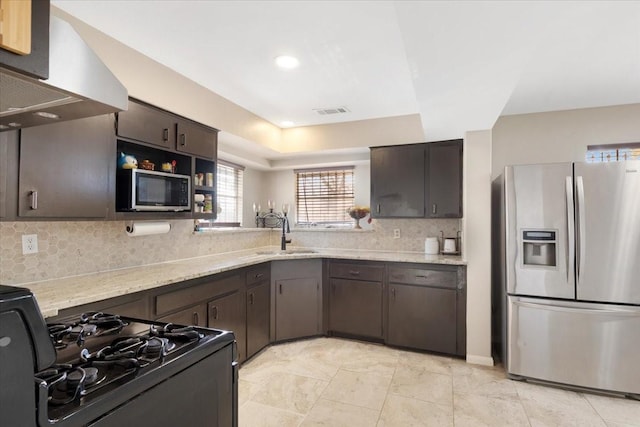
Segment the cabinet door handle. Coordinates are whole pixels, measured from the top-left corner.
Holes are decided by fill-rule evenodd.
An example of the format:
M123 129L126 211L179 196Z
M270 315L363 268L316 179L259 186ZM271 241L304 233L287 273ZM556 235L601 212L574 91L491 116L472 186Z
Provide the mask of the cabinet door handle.
M391 289L391 293L394 300L395 300L396 296L396 289L392 287Z
M30 209L35 210L38 208L38 192L36 191L31 191L30 195L31 201Z
M217 306L213 306L211 310L212 312L212 316L214 320L218 320L218 311Z
M168 142L169 136L169 130L168 128L164 128L163 131L163 140L164 142Z
M198 312L193 312L192 321L193 319L193 324L197 326L199 325L199 317Z
M258 273L254 275L255 279L258 279L263 277L263 274L262 273Z
M380 204L377 204L376 211L378 213L380 213Z
M437 204L434 203L432 206L432 214L436 214L437 212Z
M254 301L254 295L255 294L251 293L249 295L249 301L250 305L253 305Z
M279 284L279 293L282 294L282 284Z
M186 134L180 134L180 145L183 147L185 147L187 143L186 136Z
M424 279L428 277L425 275L416 275L415 277L420 279Z
M360 272L359 271L351 270L350 269L349 274L355 276L359 276L360 274Z

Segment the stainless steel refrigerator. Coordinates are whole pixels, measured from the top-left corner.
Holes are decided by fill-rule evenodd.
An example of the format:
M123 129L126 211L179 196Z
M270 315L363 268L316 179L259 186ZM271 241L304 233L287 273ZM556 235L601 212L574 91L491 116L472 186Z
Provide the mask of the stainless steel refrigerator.
M499 181L497 203L500 208L499 225L494 222L501 232L495 254L500 261L494 278L502 289L504 350L503 361L508 375L513 378L534 379L625 394L636 398L640 397L640 160L600 164L573 163L508 166Z

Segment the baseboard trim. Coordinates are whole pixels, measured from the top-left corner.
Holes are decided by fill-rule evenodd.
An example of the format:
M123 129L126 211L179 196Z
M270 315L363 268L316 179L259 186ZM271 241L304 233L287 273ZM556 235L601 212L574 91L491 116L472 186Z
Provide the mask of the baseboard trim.
M494 366L494 360L492 357L482 356L467 354L466 357L466 362L470 364L474 364L488 366Z

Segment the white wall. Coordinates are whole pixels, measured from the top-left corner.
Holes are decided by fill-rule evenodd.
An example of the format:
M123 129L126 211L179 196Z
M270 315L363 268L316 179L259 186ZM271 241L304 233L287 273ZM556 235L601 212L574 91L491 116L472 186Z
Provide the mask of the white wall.
M627 105L509 116L500 117L492 129L492 178L501 175L505 165L575 161L584 161L587 145L594 145L631 142L640 142L640 104Z
M254 203L261 203L261 200L266 191L265 178L265 172L250 168L245 168L243 176L243 215L242 226L251 228L255 226L255 214L252 205ZM263 205L266 206L266 199Z
M463 253L467 263L467 361L478 364L493 365L491 351L491 203L491 130L483 131L467 132L464 139L463 160L464 175L463 196L463 204L464 210L462 222L463 236Z

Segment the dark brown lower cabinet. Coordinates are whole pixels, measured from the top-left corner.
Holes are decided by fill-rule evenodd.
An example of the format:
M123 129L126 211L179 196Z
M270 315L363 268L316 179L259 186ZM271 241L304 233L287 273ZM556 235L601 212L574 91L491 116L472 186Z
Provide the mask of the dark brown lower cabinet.
M321 325L320 300L320 282L316 277L304 278L275 280L276 287L275 308L275 323L276 327L275 340L279 341L312 336L320 334Z
M383 335L382 319L383 295L383 287L382 282L352 280L331 278L329 293L329 330L334 333L382 339Z
M198 304L193 306L159 318L157 320L161 322L172 323L179 325L207 326L207 308L206 304Z
M464 356L466 352L466 272L464 267L444 266L434 266L429 268L413 265L389 267L389 279L387 344L442 353Z
M456 352L456 291L452 290L399 284L390 284L388 344L452 354Z
M246 345L246 327L245 323L246 319L245 294L245 290L238 290L228 295L216 298L208 303L208 327L217 329L230 330L234 332L237 341L238 357L238 361L243 361L247 358Z
M247 358L251 357L269 344L270 334L270 283L268 279L259 285L247 289L247 298L246 302L247 306L247 350Z

